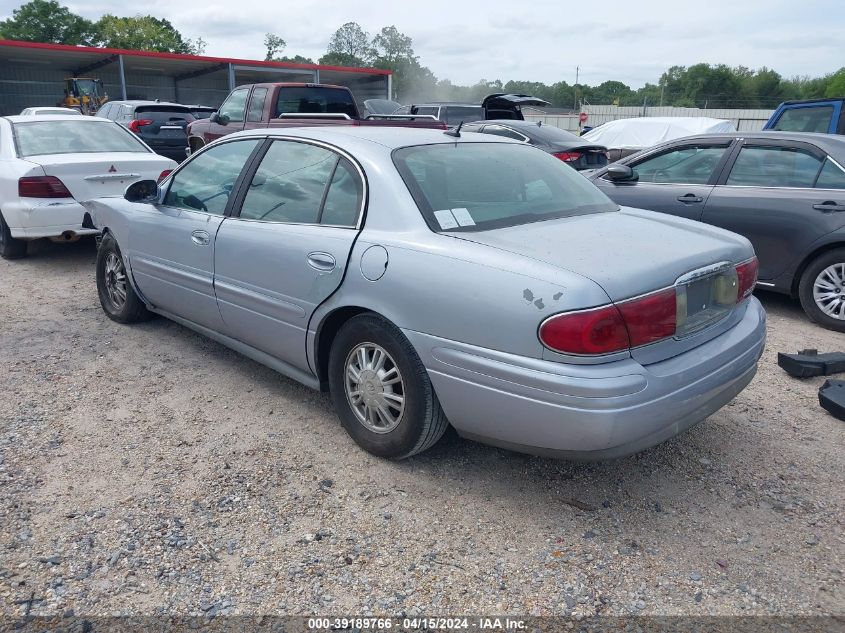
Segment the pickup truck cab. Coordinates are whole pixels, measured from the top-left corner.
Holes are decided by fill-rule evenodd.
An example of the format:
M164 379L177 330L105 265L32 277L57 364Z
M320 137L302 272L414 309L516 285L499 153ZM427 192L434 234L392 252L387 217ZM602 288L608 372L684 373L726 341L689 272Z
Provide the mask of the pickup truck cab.
M845 98L827 98L821 99L798 101L789 101L781 103L762 129L766 130L772 130L796 132L810 132L834 134L845 134Z
M351 91L347 87L324 84L290 83L261 83L239 86L232 91L217 111L210 118L194 121L188 128L189 146L191 152L221 137L238 131L262 128L334 125L401 126L446 129L446 125L432 116L418 115L378 115L362 116Z

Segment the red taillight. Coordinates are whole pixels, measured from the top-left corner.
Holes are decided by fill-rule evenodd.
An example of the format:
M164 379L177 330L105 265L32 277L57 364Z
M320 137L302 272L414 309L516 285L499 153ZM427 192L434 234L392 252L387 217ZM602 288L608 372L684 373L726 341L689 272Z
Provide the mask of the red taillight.
M738 279L737 300L738 303L751 295L756 285L759 267L758 259L755 257L735 267Z
M673 336L676 330L677 311L676 290L672 288L617 304L584 311L557 315L549 318L541 325L539 334L541 342L551 349L564 353L597 355L620 351L654 342Z
M630 346L628 333L621 314L615 306L611 305L589 310L558 315L548 318L540 327L539 336L542 343L549 348L559 352L578 354L605 354L626 349Z
M158 178L157 182L160 183L171 174L173 170L169 169L162 171Z
M144 119L135 119L130 122L128 126L129 130L135 133L140 133L140 128L152 124L154 120Z
M21 197L36 198L68 198L73 196L59 178L52 176L41 176L37 177L23 177L18 180L18 195Z
M572 162L576 161L582 157L582 153L578 152L559 152L552 155L565 162Z
M618 304L618 308L621 313L628 330L631 347L643 345L673 336L676 330L677 314L677 303L676 292L674 288L669 288L643 297Z

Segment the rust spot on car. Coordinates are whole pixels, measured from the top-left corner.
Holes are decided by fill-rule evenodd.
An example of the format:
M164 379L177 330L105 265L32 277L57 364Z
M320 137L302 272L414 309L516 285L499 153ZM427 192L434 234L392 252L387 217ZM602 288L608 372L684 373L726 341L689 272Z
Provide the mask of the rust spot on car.
M556 301L560 300L560 299L563 295L563 293L561 292L557 292L557 293L553 295L553 299Z
M529 289L525 289L523 293L523 296L525 300L530 302L534 300L534 296L533 292Z
M541 298L534 301L534 305L539 309L543 309L545 306L543 301L542 298Z

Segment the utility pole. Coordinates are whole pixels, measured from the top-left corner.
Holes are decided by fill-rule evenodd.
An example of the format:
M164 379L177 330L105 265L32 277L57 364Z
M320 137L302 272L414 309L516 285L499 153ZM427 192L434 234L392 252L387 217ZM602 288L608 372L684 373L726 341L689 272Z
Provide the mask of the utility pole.
M580 70L579 66L576 66L576 75L574 89L574 103L573 110L578 110L578 96L577 89L579 78L579 70Z
M661 82L661 86L660 103L660 107L664 106L663 105L664 99L664 94L665 84L662 80Z

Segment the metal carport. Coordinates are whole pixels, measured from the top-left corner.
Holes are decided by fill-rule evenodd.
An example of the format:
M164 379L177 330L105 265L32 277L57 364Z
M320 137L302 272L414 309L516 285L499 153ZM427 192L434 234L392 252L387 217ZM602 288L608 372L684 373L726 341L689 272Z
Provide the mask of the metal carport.
M64 79L71 76L90 76L102 79L110 99L158 99L183 103L219 106L230 90L236 85L272 81L288 81L336 84L349 87L359 102L371 98L390 98L391 74L389 70L199 56L152 52L0 40L0 115L18 114L24 107L56 105L63 97Z

